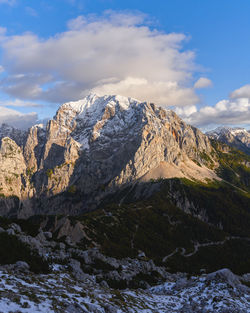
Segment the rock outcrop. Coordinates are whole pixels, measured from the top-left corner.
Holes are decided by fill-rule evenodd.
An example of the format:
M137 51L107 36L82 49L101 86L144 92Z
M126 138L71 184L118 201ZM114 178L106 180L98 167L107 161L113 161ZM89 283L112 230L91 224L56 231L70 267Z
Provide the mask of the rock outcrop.
M92 94L80 101L63 104L58 110L54 118L48 122L46 128L42 125L33 126L28 132L22 132L9 128L5 125L0 133L1 144L0 159L0 185L2 196L17 196L20 200L18 216L22 217L35 213L62 213L77 214L86 209L93 209L103 197L119 188L139 180L146 181L153 179L176 177L184 177L201 180L218 178L211 168L217 163L209 156L212 150L208 137L196 128L186 124L173 111L165 110L150 103L141 102L134 99L117 96L107 96L101 97ZM1 212L9 211L3 204ZM74 197L74 205L67 199Z

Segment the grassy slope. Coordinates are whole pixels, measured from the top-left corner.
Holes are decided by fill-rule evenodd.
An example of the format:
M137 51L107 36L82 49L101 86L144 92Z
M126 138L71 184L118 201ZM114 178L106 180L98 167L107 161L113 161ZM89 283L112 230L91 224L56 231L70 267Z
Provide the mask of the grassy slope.
M233 148L230 148L226 145L217 141L211 141L213 147L215 152L214 152L216 157L219 161L220 166L217 170L218 175L226 181L250 193L250 156L240 151Z
M204 184L197 182L192 182L185 179L174 179L150 183L160 185L160 190L154 192L152 196L146 200L142 197L141 201L135 200L134 196L135 190L123 191L114 195L97 211L83 215L81 219L89 236L97 242L105 253L115 257L136 257L139 249L144 251L147 257L151 258L157 263L163 265L162 259L179 248L177 252L163 264L170 270L175 271L199 272L201 268L211 271L227 266L237 273L249 272L250 268L250 239L250 167L250 156L215 141L212 142L214 149L212 157L219 161L218 174L223 180L219 182L211 182ZM226 240L224 244L201 247L198 252L188 257L183 256L181 252L185 250L185 254L192 253L196 242L202 243L223 241L228 237L238 237ZM125 198L122 205L118 205L121 198ZM87 247L90 243L84 241L83 246ZM145 189L150 189L149 184L145 184ZM190 214L183 213L184 207Z
M116 204L106 206L102 209L82 215L81 219L89 236L101 246L104 253L115 257L136 257L139 249L144 251L147 257L151 258L158 264L163 265L162 258L170 254L177 248L185 248L187 254L194 250L194 242L204 243L214 241L222 241L228 236L250 237L250 199L248 194L239 191L224 183L219 183L207 185L190 182L186 180L173 179L161 182L161 190L147 200L128 203L120 206ZM164 263L169 270L176 271L198 272L202 268L212 271L224 267L228 267L238 273L249 271L250 267L250 242L244 239L234 239L224 242L226 244L203 247L197 253L190 257L185 257L180 254L181 249ZM170 187L172 192L176 190L194 204L195 208L191 214L187 214L177 207L169 195ZM209 224L202 221L195 216L199 214L200 208L206 211ZM84 241L83 246L88 246L88 242ZM217 225L223 226L223 230L215 226Z

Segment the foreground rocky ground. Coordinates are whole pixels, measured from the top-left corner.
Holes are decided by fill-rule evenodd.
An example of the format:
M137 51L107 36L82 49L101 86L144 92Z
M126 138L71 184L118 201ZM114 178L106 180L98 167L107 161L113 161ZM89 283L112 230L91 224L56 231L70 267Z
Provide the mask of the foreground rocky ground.
M156 266L153 261L146 258L142 251L136 259L127 258L117 259L105 256L96 248L83 251L66 236L64 242L55 242L51 233L40 230L36 236L29 235L23 231L19 225L13 223L0 230L1 235L8 236L24 243L30 248L31 253L37 252L47 263L48 269L43 265L43 274L39 273L39 268L28 264L30 260L24 261L19 261L14 264L7 264L0 266L0 313L21 312L28 313L43 312L70 313L93 312L97 313L140 312L203 312L234 312L245 313L250 312L250 274L245 274L241 276L235 275L228 269L224 269L208 274L204 273L197 276L189 276L185 273L169 274L164 267ZM11 253L11 245L5 254ZM32 266L37 273L32 272Z
M144 290L140 289L134 290L124 290L112 289L100 284L96 283L91 279L78 280L63 267L59 265L53 265L53 273L46 275L37 275L18 272L14 273L6 269L0 271L0 312L4 313L11 312L59 312L70 313L93 312L97 313L134 312L230 312L246 313L250 311L250 289L244 285L240 283L239 278L226 269L210 274L197 277L192 277L188 279L185 275L178 275L177 281L168 281L163 284L148 288Z

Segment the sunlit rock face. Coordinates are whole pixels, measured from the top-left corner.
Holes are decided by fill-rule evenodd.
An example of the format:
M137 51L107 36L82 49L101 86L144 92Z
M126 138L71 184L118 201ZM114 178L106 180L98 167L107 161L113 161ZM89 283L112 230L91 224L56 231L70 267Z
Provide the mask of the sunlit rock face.
M92 94L83 99L75 102L65 103L59 108L54 118L45 125L35 125L27 132L22 132L6 126L2 126L0 137L2 141L1 148L1 156L3 160L0 164L1 173L7 170L11 171L16 179L12 183L16 186L10 190L10 184L1 177L1 188L4 195L17 195L24 203L28 199L39 199L39 212L54 212L73 213L96 206L102 197L122 186L139 181L147 181L151 179L178 177L186 177L201 180L217 178L216 174L208 167L206 155L210 155L212 149L208 137L196 128L186 124L172 111L163 109L151 103L141 102L135 99L115 95L99 96ZM58 197L52 201L52 208L45 207L49 198L58 195L66 194L64 192L77 195L77 200L74 206L74 212L71 205L66 204ZM6 140L10 142L14 152L11 157L6 154Z

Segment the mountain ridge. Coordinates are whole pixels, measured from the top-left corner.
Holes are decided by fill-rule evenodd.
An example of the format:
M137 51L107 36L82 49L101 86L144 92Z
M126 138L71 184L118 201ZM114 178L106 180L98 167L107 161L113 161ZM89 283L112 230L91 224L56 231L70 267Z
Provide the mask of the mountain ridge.
M236 128L222 126L215 129L205 133L207 134L209 138L218 140L229 145L230 146L240 150L248 154L250 154L250 131L243 128L234 127Z
M171 110L165 110L151 103L141 102L135 99L112 95L100 97L94 94L90 94L82 100L66 103L61 106L52 120L48 121L46 128L41 125L35 125L21 135L15 136L17 130L6 128L5 132L10 138L7 143L3 137L5 131L1 132L1 151L2 164L0 170L0 187L4 196L16 196L29 206L29 201L35 199L43 199L67 192L80 195L81 199L76 210L80 212L85 209L94 208L105 194L141 179L145 180L176 177L186 177L203 181L207 179L220 179L211 167L216 167L216 161L206 155L211 155L213 148L207 136L193 126L188 125ZM15 158L13 151L17 150L20 154L17 158L15 166L10 165L9 160ZM16 144L16 137L20 137L18 148ZM23 169L17 174L15 168ZM41 207L39 214L43 211ZM63 212L67 211L66 207Z

